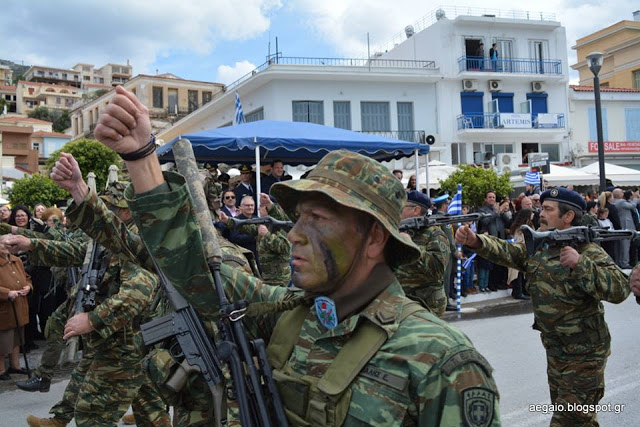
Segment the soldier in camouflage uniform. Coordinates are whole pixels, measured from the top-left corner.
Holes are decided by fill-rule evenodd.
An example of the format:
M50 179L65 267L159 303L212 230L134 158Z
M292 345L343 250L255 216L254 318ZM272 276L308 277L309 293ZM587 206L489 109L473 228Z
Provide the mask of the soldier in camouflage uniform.
M275 184L271 193L296 224L288 236L292 244L294 283L306 291L306 298L295 299L290 310L277 318L276 328L271 335L268 350L288 416L295 423L334 425L376 424L391 425L413 424L428 425L499 425L498 396L489 365L464 335L406 297L391 270L393 266L414 261L420 254L418 248L399 233L400 212L407 196L400 182L375 160L342 150L327 155L309 175L308 179ZM217 318L218 301L203 251L201 236L194 219L188 190L182 177L171 173L162 174L157 158L147 152L150 128L147 109L128 91L118 86L116 95L103 114L95 130L96 137L115 150L133 157L127 163L133 184L127 189L126 196L143 237L167 277L205 320ZM291 298L292 290L265 284L223 264L220 272L226 290L232 300L242 298L278 304ZM52 178L61 185L74 189L74 170L61 160L52 171ZM86 191L71 191L76 202L86 199ZM308 305L311 299L327 296L326 304ZM124 236L114 235L125 244L134 243ZM327 310L329 299L335 303L335 310Z
M570 246L559 247L546 244L531 257L527 255L525 242L512 244L488 235L477 235L464 225L456 233L456 242L466 245L483 257L499 264L525 272L527 288L531 296L535 319L533 328L541 332L541 339L547 355L547 373L552 403L563 410L554 411L551 426L598 426L596 412L568 411L568 404L596 405L604 395L604 372L607 359L610 353L610 335L604 316L603 300L613 303L621 303L626 299L630 291L628 279L601 247L593 243L579 246L575 249ZM543 203L540 218L541 230L552 229L562 230L581 223L581 217L586 205L579 193L562 188L545 191L540 197Z
M149 382L140 365L141 356L135 341L139 328L140 319L148 314L146 310L156 290L157 282L155 276L128 261L112 256L103 278L99 284L98 294L102 296L94 310L67 318L74 304L75 292L56 310L55 322L48 322L46 329L50 340L59 339L82 335L85 343L82 360L74 370L61 401L50 410L54 418L45 419L30 416L26 419L30 426L64 426L74 418L77 426L115 425L131 404L133 406L137 424L143 426L169 426L170 422L163 403ZM27 243L32 251L33 260L42 265L82 265L87 247L87 242L30 238ZM113 197L105 197L115 210L126 216L126 203ZM23 236L14 236L17 245L24 245Z
M412 263L399 266L395 271L396 276L401 284L406 295L421 302L424 306L439 317L443 316L447 303L447 298L444 287L443 278L450 257L449 242L441 228L437 226L412 231L411 238L420 251L420 258ZM431 205L430 199L419 191L413 190L407 193L408 199L402 210L402 219L422 216L426 215Z

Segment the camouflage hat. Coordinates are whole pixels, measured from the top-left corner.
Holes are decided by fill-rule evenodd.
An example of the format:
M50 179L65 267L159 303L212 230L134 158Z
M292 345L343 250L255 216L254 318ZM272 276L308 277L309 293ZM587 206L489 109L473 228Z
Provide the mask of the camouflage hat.
M339 150L327 154L309 174L306 179L275 183L271 188L270 193L280 204L290 218L296 219L295 210L298 201L303 193L317 192L327 196L339 204L371 215L383 225L390 234L390 238L387 244L393 246L387 250L394 258L391 263L397 265L412 262L420 256L420 251L414 243L399 232L399 225L401 218L401 211L407 199L406 191L400 181L385 167L374 159L345 150Z
M124 197L124 192L126 188L126 184L121 182L111 182L105 191L100 197L104 202L113 206L121 208L128 208L128 205Z

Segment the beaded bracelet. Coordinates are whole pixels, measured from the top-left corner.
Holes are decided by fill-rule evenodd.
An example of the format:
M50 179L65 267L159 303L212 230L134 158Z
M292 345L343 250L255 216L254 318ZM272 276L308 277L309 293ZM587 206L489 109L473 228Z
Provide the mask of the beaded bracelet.
M148 156L156 150L155 135L152 133L148 144L133 152L127 153L117 153L123 160L128 161L133 161L141 159Z

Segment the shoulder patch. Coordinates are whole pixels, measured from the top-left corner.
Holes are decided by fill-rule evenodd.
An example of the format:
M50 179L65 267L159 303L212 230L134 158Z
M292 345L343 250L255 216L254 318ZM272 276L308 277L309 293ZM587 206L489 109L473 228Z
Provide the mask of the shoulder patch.
M494 409L496 397L494 392L488 389L479 387L472 387L462 391L462 399L463 403L461 408L462 412L462 417L465 426L474 427L486 427L490 425L493 420L495 413Z
M485 372L490 377L492 374L492 368L486 359L478 352L474 349L465 349L450 356L441 366L441 370L448 376L456 369L461 366L468 363L475 363L481 366Z
M381 383L400 391L404 391L408 384L408 379L381 370L370 364L369 364L364 367L360 373L360 375L370 379Z

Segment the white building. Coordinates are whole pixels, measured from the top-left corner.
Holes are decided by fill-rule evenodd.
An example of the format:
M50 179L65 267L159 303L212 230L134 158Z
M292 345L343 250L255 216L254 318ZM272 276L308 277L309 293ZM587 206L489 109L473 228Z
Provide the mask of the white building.
M640 169L640 89L612 88L600 87L601 97L603 137L605 152L605 162L611 163L636 169ZM573 156L576 166L583 167L598 160L597 131L595 113L595 101L593 87L585 86L571 86L569 94L570 107L571 136L573 151Z
M568 69L565 28L550 15L537 12L497 11L452 7L438 10L418 23L405 29L405 34L397 36L392 46L379 48L374 54L381 58L431 59L436 61L443 76L437 86L438 122L439 138L431 151L440 151L440 159L448 163L473 163L477 153L490 152L494 154L510 153L514 156L496 156L500 167L514 169L528 152L548 152L552 162L570 161L570 148L566 129ZM497 45L498 59L493 61L489 56L493 42ZM481 42L485 45L482 58L478 50Z
M239 92L247 121L264 119L306 121L366 132L374 132L402 139L423 140L423 134L437 137L429 158L452 164L473 163L475 153L511 153L509 167L519 164L525 152L548 151L551 161L562 162L571 159L565 122L568 108L566 39L564 27L547 14L508 11L487 17L486 10L437 10L413 26L386 49L374 50L371 60L275 57L227 88L227 93L177 123L157 136L166 142L182 134L233 124L235 91ZM481 40L486 45L497 42L500 58L493 63L488 57L489 45L485 49L483 59L474 56ZM403 167L401 162L393 167Z

